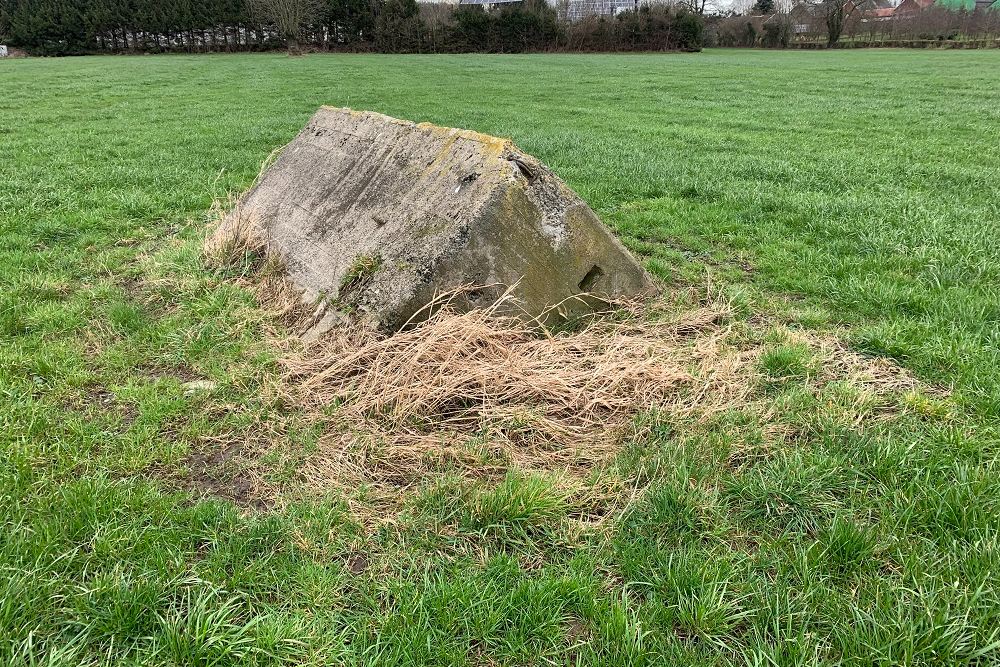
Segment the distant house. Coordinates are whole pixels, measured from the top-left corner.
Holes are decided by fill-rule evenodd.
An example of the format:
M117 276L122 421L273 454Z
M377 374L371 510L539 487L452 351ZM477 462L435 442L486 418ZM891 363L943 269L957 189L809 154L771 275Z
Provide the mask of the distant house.
M933 5L936 0L903 0L896 8L893 15L899 17L911 16L916 14Z
M490 6L500 4L508 4L520 2L523 0L459 0L458 4L463 5L473 5Z
M895 10L895 3L891 0L871 0L867 7L863 7L865 18L876 20L883 20L891 18Z
M1000 0L903 0L895 10L892 16L901 17L912 16L932 6L954 11L965 11L970 12L991 10L1000 12Z
M845 29L848 33L869 22L890 20L894 14L894 7L891 0L847 0L844 4ZM813 2L800 1L794 3L787 16L791 22L793 33L798 36L809 37L826 36L827 32L826 18L822 4Z
M564 6L567 20L574 21L590 16L613 16L625 11L638 9L643 2L639 0L569 0Z
M844 5L845 12L845 16L852 17L856 19L866 20L888 19L894 14L895 7L891 0L847 0Z
M807 2L799 2L794 4L789 12L789 16L794 34L801 35L819 34L825 32L825 20L819 7Z

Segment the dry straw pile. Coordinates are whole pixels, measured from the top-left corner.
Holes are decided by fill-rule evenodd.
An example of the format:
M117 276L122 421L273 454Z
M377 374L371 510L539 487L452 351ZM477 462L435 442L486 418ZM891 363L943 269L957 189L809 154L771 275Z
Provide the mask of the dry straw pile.
M690 349L678 343L720 320L721 312L709 308L687 313L684 318L656 323L633 316L622 319L593 319L572 332L556 333L500 312L511 297L507 295L491 308L459 314L447 307L447 295L427 320L387 338L367 331L334 331L321 342L286 360L286 385L312 407L338 406L332 413L341 428L325 445L326 453L315 472L330 479L345 475L408 484L429 470L452 469L479 476L511 467L553 469L588 467L612 454L637 414L656 408L690 409L698 392Z

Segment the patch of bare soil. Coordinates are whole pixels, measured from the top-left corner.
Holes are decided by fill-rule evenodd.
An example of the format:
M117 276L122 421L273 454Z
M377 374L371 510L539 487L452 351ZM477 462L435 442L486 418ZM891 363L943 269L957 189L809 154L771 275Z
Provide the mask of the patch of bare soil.
M214 497L228 499L241 508L252 510L264 510L271 506L270 493L244 461L240 461L242 445L238 441L216 449L208 448L193 452L183 459L177 467L161 467L152 471L155 476L173 488L188 491L199 497Z
M127 430L135 420L138 415L135 404L120 400L114 392L104 385L99 383L93 383L85 386L81 392L64 404L67 409L84 413L90 415L115 416L119 418L121 431Z

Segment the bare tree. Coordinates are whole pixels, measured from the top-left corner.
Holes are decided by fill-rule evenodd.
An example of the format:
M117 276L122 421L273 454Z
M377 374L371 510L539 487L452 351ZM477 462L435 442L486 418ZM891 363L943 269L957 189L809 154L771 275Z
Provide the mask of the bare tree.
M704 15L710 6L709 0L680 0L675 3L680 6L688 8L689 10L701 15Z
M857 5L854 0L820 0L819 4L825 23L827 30L828 46L833 46L838 42L844 30L845 25L849 19L857 9Z
M297 55L301 53L299 45L301 37L305 29L316 22L321 15L323 8L325 4L323 0L247 0L252 13L258 16L264 21L273 25L287 45L289 55Z

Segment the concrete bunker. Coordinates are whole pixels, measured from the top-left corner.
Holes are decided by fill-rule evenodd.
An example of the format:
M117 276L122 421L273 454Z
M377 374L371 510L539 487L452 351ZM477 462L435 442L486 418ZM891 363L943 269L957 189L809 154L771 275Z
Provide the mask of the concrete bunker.
M395 331L421 316L436 295L468 285L449 304L460 311L488 305L512 285L518 311L528 317L567 318L588 312L608 300L645 295L656 291L648 275L585 203L545 166L507 140L470 131L409 122L374 113L322 106L216 230L216 240L248 232L258 236L283 258L289 277L307 302L318 306L311 334L321 333L342 318L344 310L353 312L383 331Z

